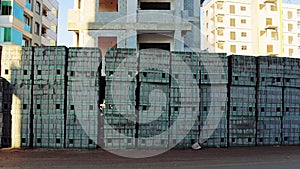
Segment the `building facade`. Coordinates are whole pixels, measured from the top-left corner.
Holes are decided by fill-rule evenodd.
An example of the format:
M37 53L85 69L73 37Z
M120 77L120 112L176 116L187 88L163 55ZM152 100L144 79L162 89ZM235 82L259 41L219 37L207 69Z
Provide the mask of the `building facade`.
M251 1L245 0L210 0L205 3L203 9L203 41L202 48L214 52L226 52L229 54L252 55L267 55L274 56L299 57L299 49L300 45L299 41L300 33L300 5L282 3L282 0L255 0Z
M98 46L104 54L106 49L111 47L126 48L135 48L139 49L150 48L159 48L173 51L200 50L200 6L200 0L185 0L181 1L173 0L91 0L75 0L74 9L69 10L68 30L74 32L74 46L85 47L93 47Z
M7 45L37 46L55 46L57 43L57 36L58 14L58 4L57 0L1 0L0 11L0 45L4 46Z

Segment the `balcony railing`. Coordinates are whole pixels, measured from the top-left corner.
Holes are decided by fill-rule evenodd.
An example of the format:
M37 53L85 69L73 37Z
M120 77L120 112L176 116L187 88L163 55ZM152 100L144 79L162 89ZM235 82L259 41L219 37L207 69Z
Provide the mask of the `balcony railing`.
M47 35L52 39L56 41L57 40L57 36L55 32L53 30L49 29L47 29L46 32Z
M41 41L42 45L47 46L51 45L50 44L50 41L47 39L45 34L42 34L41 39Z
M50 28L51 28L51 24L48 18L46 17L48 16L42 16L42 23L45 27Z
M43 6L44 6L49 10L53 9L52 8L52 6L49 0L43 0Z

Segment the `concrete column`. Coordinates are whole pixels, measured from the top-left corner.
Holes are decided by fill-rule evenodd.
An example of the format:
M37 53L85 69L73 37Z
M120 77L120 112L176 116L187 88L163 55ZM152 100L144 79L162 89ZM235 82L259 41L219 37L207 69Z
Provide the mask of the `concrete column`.
M127 0L127 22L134 23L137 21L137 15L136 17L137 12L137 8L138 2L137 0Z
M126 48L137 48L137 31L135 30L128 30L126 34L126 41L125 39L126 43Z
M177 51L183 51L184 49L184 38L183 38L181 30L176 30L174 33L174 49L172 50Z

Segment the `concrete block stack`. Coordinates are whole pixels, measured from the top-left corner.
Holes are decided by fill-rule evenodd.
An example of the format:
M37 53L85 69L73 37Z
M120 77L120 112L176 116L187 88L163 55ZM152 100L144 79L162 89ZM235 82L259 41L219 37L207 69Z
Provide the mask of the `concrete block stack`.
M137 54L135 49L109 49L105 57L106 66L105 67L106 78L105 97L104 123L104 148L134 148L136 145L135 135L136 133L136 97L135 93L137 84L136 82L137 66Z
M138 96L139 94L138 128L138 146L141 148L168 148L168 137L169 115L169 100L170 90L169 85L170 81L169 77L170 73L170 52L158 49L145 49L139 51L139 78L138 85L139 89Z
M257 110L258 108L257 135L257 145L277 145L281 144L281 136L283 105L283 88L284 66L284 58L277 57L262 56L258 58L259 71L258 73L259 87L257 91L258 97L258 103Z
M65 100L66 71L67 65L66 60L68 48L64 47L57 46L55 47L34 47L34 71L33 96L33 108L34 120L33 124L34 128L34 147L41 147L62 148L64 145L64 131L65 123L64 125L65 114L64 110Z
M177 148L186 148L191 147L194 143L198 142L199 136L199 103L200 91L199 84L200 80L199 59L199 54L191 52L171 52L171 82L170 105L171 109L170 118L170 144L173 148L177 143Z
M256 100L257 70L257 66L256 57L232 55L228 57L229 61L230 93L229 126L229 146L255 146L256 142Z
M289 58L284 58L284 81L283 108L283 116L282 120L283 125L282 130L282 134L283 144L286 145L299 145L300 143L300 70L300 61L299 59Z
M1 115L2 117L2 127L1 146L6 147L11 146L11 141L12 139L20 141L20 132L16 132L19 130L20 124L17 126L12 126L12 121L20 121L23 114L21 110L17 109L23 105L22 100L18 99L12 99L18 97L14 94L14 90L19 91L21 84L23 80L21 76L23 72L21 67L22 59L21 54L22 56L22 48L17 46L2 46L1 67L2 87L3 88L2 107ZM13 133L13 138L11 137Z
M99 110L98 106L99 100L99 87L98 83L99 79L99 73L101 61L101 51L97 48L69 48L68 55L68 72L67 105L67 110L66 133L66 148L96 148L97 144L98 132L98 120Z
M225 53L200 53L200 78L201 82L200 89L200 142L203 146L210 147L227 147L227 103L228 99L227 95L228 89L227 90L228 80L227 76L228 70L228 65L227 58Z

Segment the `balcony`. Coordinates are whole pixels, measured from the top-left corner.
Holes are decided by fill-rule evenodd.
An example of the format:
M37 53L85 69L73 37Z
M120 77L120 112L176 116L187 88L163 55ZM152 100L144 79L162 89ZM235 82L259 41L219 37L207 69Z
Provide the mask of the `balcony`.
M41 42L43 46L50 46L50 40L47 39L45 34L44 33L41 37Z
M12 27L12 25L14 18L12 15L0 15L0 23L1 27Z
M52 12L48 12L47 15L48 19L57 25L58 23L58 18L53 15Z
M43 0L43 6L47 8L47 10L51 10L52 8L52 6L49 0Z
M47 28L51 28L51 23L47 16L42 16L42 25L43 25Z
M69 9L68 12L68 30L71 31L79 30L80 26L80 9Z
M57 40L57 36L55 32L53 30L49 29L48 30L47 28L46 33L52 40L56 41Z
M24 30L30 33L31 31L30 26L26 24L24 24Z

